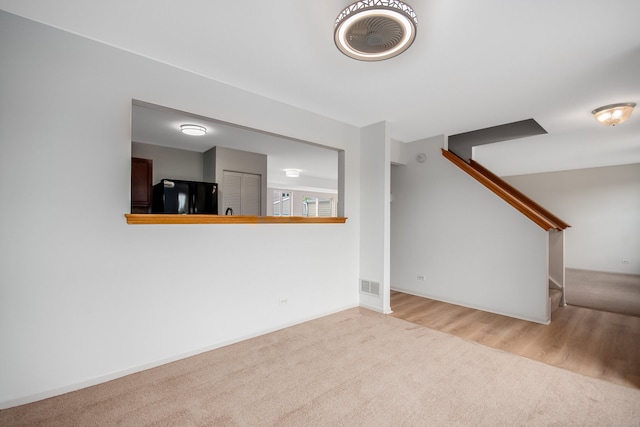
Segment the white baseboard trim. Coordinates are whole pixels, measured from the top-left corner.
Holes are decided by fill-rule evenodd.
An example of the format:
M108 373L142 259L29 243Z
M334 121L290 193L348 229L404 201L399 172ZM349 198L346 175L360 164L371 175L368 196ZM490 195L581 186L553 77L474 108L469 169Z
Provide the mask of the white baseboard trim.
M99 376L83 381L51 389L38 393L31 394L5 400L0 402L0 410L4 410L10 408L31 403L53 397L96 385L176 361L200 354L273 332L333 314L353 308L358 307L358 305L350 305L341 308L302 318L271 328L263 329L251 334L238 337L201 348L140 365Z
M392 287L391 290L408 294L424 298L426 298L451 304L496 314L540 324L547 325L551 324L549 319L540 319L532 318L525 316L516 315L512 313L503 312L490 309L485 307L466 304L455 301L432 296L424 294L421 294L399 288Z
M385 310L378 306L375 306L364 303L361 302L359 306L366 309L382 314L390 314L394 312L391 309Z

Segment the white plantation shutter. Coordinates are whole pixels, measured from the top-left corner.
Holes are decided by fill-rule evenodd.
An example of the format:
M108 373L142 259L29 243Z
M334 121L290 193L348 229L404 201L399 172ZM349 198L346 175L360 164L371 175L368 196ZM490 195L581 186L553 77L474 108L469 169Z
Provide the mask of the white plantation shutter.
M291 190L276 189L272 191L272 216L301 216L301 212L295 213L294 208L293 200L294 196Z
M307 199L305 203L306 207L306 216L309 217L315 217L317 216L317 212L316 208L317 204L317 199Z
M282 206L281 202L280 197L281 192L278 190L274 190L272 193L273 197L272 198L272 212L273 216L281 216Z
M305 201L306 209L306 216L311 217L330 217L334 216L334 206L333 199L317 199L319 198L309 199L309 198Z
M282 216L291 216L292 214L292 197L293 197L291 192L282 192L280 193L281 197L281 202Z
M332 199L326 199L322 200L318 200L318 216L321 217L331 217L332 215Z

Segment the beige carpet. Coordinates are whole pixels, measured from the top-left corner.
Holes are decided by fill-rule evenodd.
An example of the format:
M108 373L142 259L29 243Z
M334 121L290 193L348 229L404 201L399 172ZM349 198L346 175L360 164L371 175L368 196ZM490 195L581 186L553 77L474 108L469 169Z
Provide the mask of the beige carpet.
M597 380L474 343L398 319L361 309L346 311L76 392L0 412L0 426L198 426L428 426L468 425L513 426L519 425L534 426L640 426L640 390Z
M601 272L587 270L566 268L566 303L573 305L617 313L640 316L640 275L635 275Z

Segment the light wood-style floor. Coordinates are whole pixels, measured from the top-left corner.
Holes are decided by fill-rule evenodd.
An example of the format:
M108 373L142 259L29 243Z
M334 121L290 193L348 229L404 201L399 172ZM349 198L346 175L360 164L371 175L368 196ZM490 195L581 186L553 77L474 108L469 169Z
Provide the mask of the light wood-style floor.
M553 313L551 325L543 325L402 293L391 291L391 306L394 317L454 335L489 346L592 377L631 387L640 388L640 317L607 312L569 305L560 308Z

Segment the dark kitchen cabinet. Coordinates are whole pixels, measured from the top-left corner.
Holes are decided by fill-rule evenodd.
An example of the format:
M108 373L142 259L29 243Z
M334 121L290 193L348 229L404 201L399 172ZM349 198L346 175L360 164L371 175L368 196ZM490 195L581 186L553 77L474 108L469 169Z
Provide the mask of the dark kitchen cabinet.
M151 159L133 158L131 160L131 213L149 213L152 205L152 172L153 168Z

